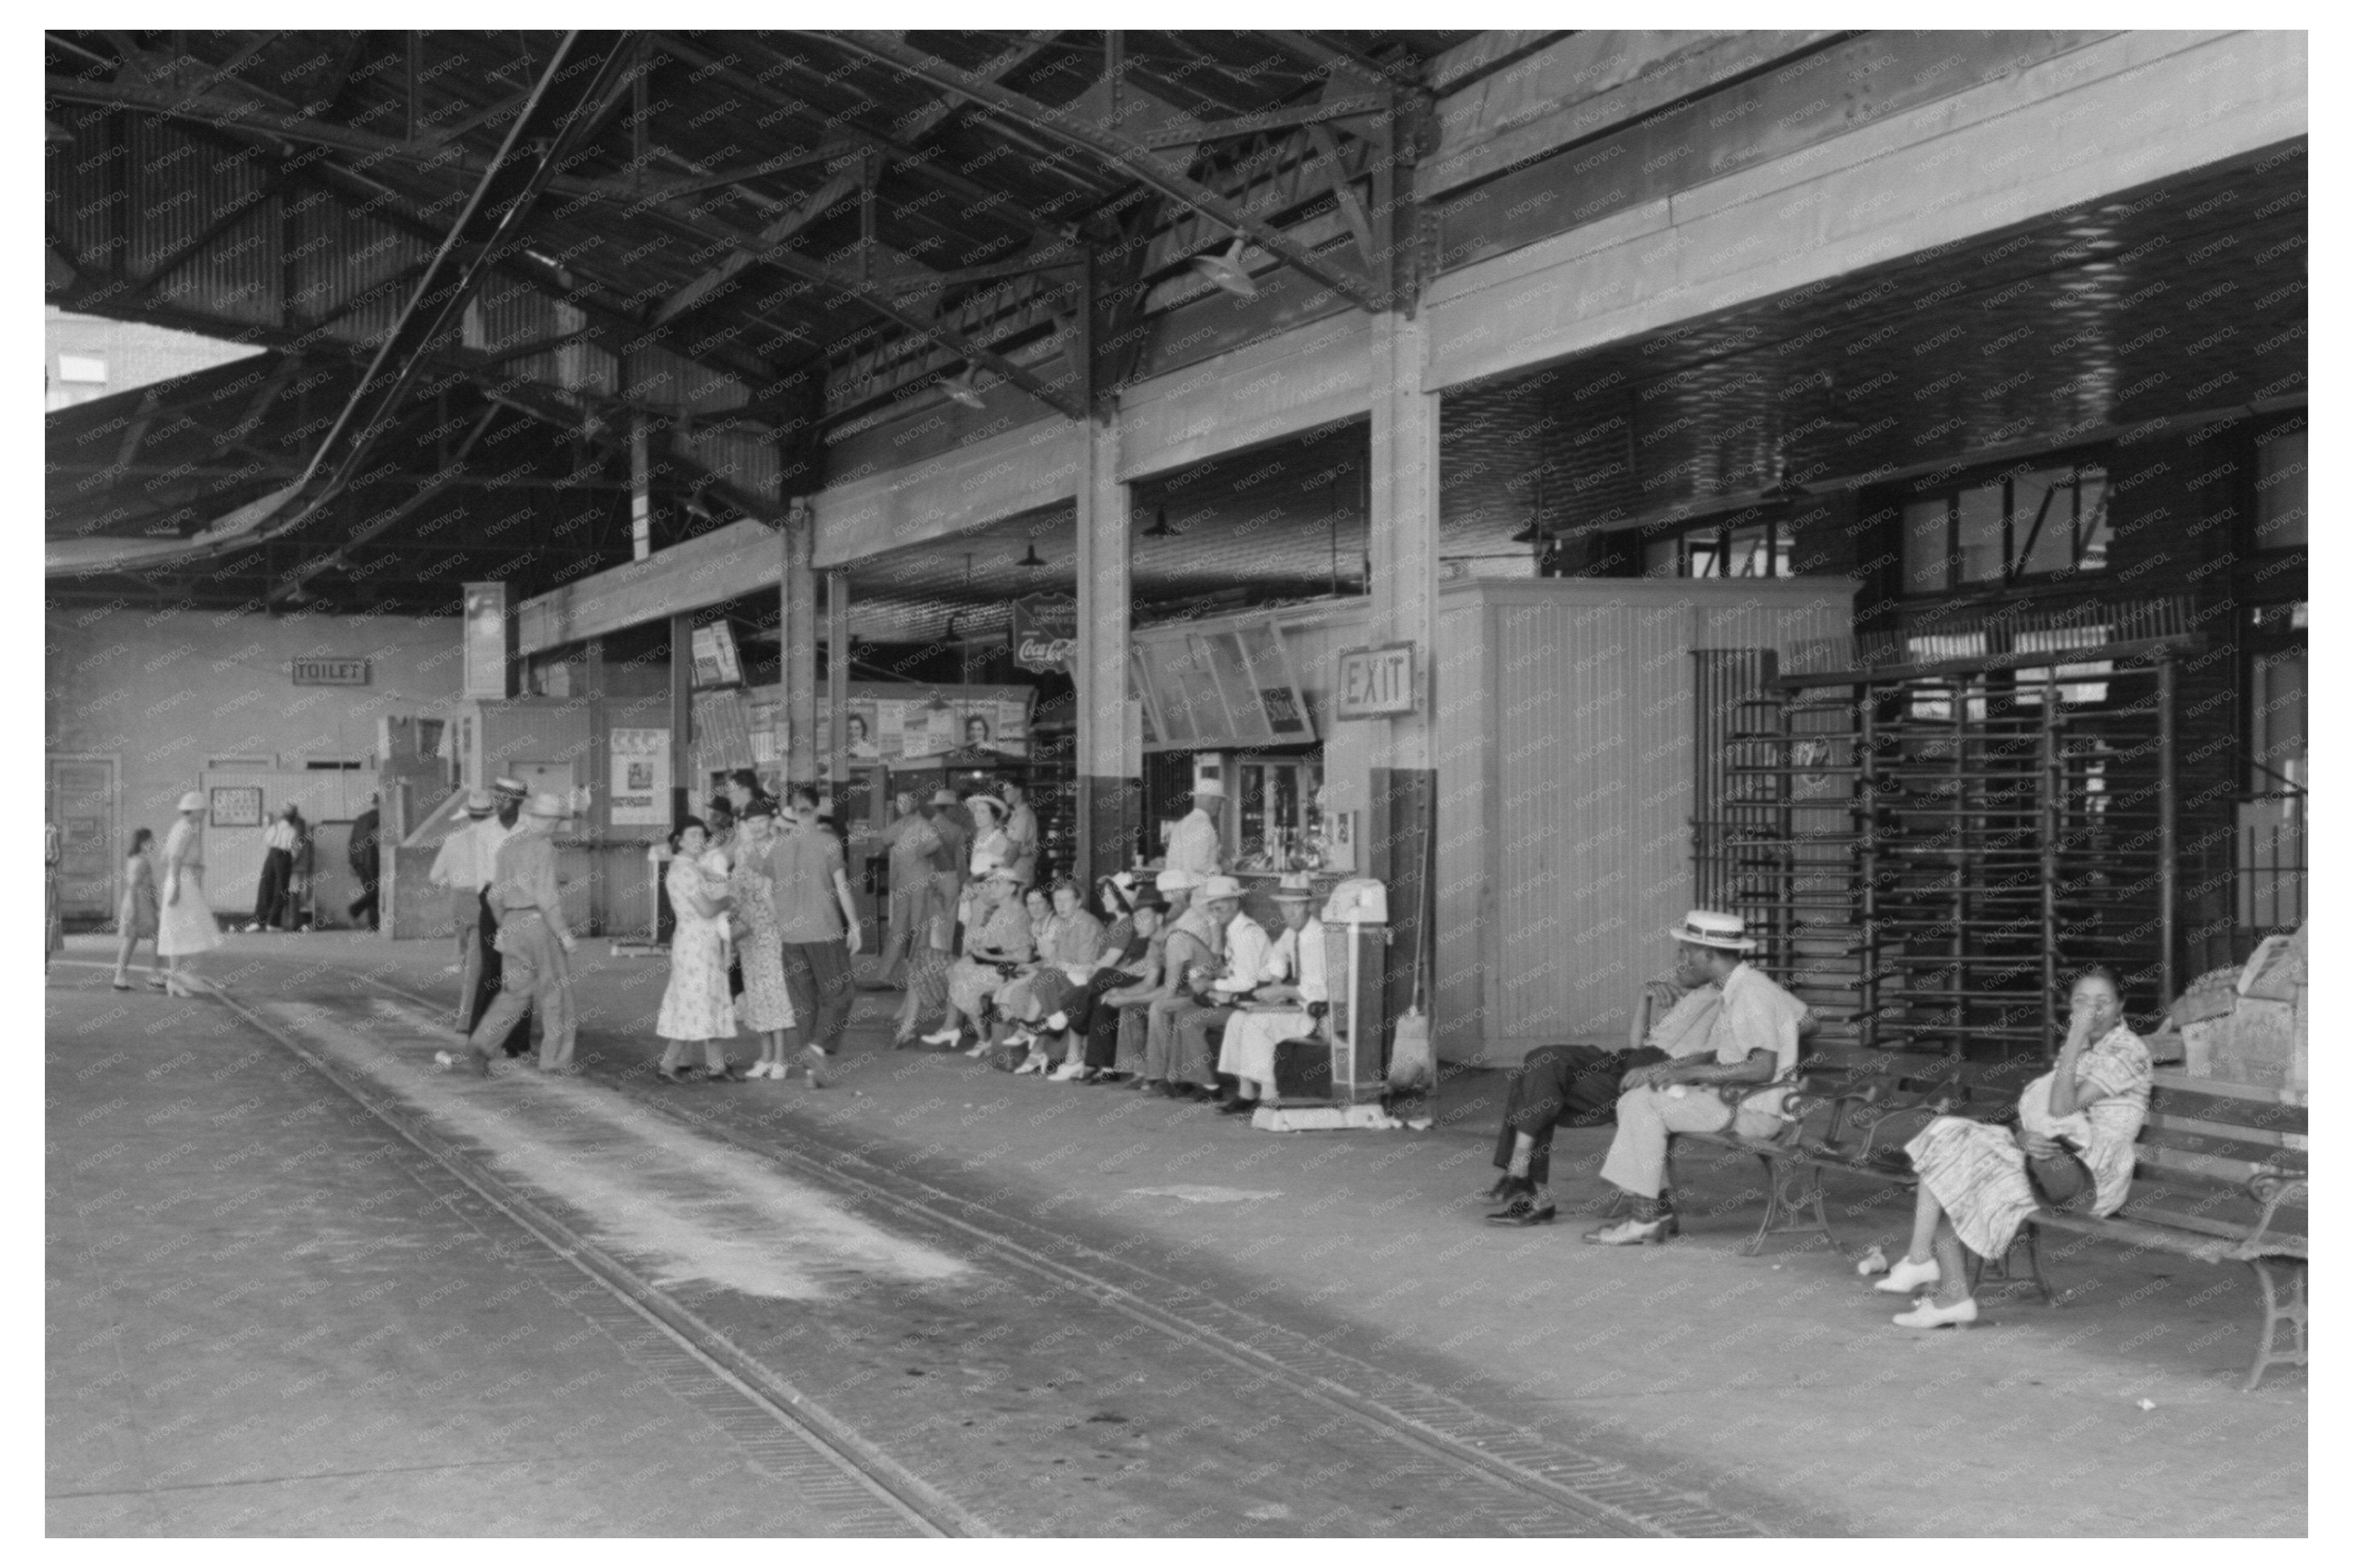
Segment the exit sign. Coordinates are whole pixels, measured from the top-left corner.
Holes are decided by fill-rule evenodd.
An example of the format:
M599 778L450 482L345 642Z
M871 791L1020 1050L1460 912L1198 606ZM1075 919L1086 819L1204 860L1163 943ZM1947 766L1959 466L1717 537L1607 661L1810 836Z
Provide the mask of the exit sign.
M291 683L301 685L345 686L365 686L369 684L369 661L364 658L298 658L291 661Z
M1336 671L1335 713L1339 720L1385 717L1409 714L1416 710L1415 645L1405 642L1367 648L1345 649L1339 653Z

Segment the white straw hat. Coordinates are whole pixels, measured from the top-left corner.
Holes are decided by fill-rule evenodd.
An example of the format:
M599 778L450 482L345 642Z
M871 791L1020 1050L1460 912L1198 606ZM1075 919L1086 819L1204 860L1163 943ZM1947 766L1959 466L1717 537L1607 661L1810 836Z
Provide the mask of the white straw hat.
M1755 951L1757 944L1745 935L1745 922L1741 917L1719 911L1695 909L1688 911L1680 926L1670 929L1667 934L1679 942L1744 953Z

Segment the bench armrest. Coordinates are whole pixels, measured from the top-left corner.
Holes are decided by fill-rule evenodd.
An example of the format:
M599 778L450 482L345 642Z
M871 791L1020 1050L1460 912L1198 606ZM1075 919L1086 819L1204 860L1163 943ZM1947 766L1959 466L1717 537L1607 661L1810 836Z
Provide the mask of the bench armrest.
M2250 1176L2245 1184L2246 1192L2262 1205L2259 1216L2246 1237L2234 1247L2234 1256L2246 1259L2262 1254L2262 1241L2278 1209L2292 1200L2308 1198L2308 1176L2282 1171L2265 1170Z

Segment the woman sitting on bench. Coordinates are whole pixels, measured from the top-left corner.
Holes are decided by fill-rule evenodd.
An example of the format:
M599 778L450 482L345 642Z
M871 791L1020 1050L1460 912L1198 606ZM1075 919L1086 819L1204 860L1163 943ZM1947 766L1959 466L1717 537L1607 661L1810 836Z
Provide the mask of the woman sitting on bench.
M2023 1089L2015 1135L1996 1125L1956 1117L1938 1117L1905 1146L1919 1179L1910 1251L1874 1287L1898 1295L1935 1286L1934 1295L1892 1320L1902 1327L1924 1329L1972 1322L1978 1313L1968 1286L1964 1247L1982 1258L2004 1257L2021 1224L2040 1206L2110 1215L2123 1206L2132 1182L2137 1141L2148 1106L2151 1064L2145 1044L2123 1023L2120 987L2113 973L2096 965L2081 973L2071 989L2069 1029L2055 1068Z

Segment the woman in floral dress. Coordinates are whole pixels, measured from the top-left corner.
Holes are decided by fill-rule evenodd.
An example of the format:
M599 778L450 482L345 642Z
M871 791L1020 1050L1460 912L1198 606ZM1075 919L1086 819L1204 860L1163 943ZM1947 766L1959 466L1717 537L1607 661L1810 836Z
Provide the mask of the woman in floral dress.
M736 1033L734 1012L728 990L724 942L726 911L732 900L723 889L715 890L701 860L708 847L706 827L700 818L687 817L674 837L674 853L663 879L676 916L670 951L670 973L658 1016L657 1031L668 1043L656 1072L659 1079L675 1083L686 1080L680 1069L691 1044L702 1043L707 1076L723 1080L741 1080L727 1066L720 1041Z
M1987 1259L2004 1256L2023 1220L2039 1208L2079 1210L2104 1216L2120 1210L2128 1196L2136 1162L2135 1144L2147 1110L2152 1067L2146 1045L2123 1023L2119 984L2111 971L2094 966L2076 978L2070 994L2070 1028L2053 1069L2021 1092L2018 1131L1963 1118L1938 1117L1905 1146L1918 1178L1913 1245L1874 1288L1899 1295L1935 1287L1934 1296L1893 1319L1901 1327L1926 1329L1968 1323L1977 1318L1963 1248Z
M729 886L744 931L736 944L744 987L735 1004L736 1022L761 1036L760 1058L745 1072L745 1078L785 1079L790 1072L785 1059L785 1034L797 1021L786 984L781 948L781 928L775 905L767 854L777 808L772 800L754 798L747 805L740 822Z

